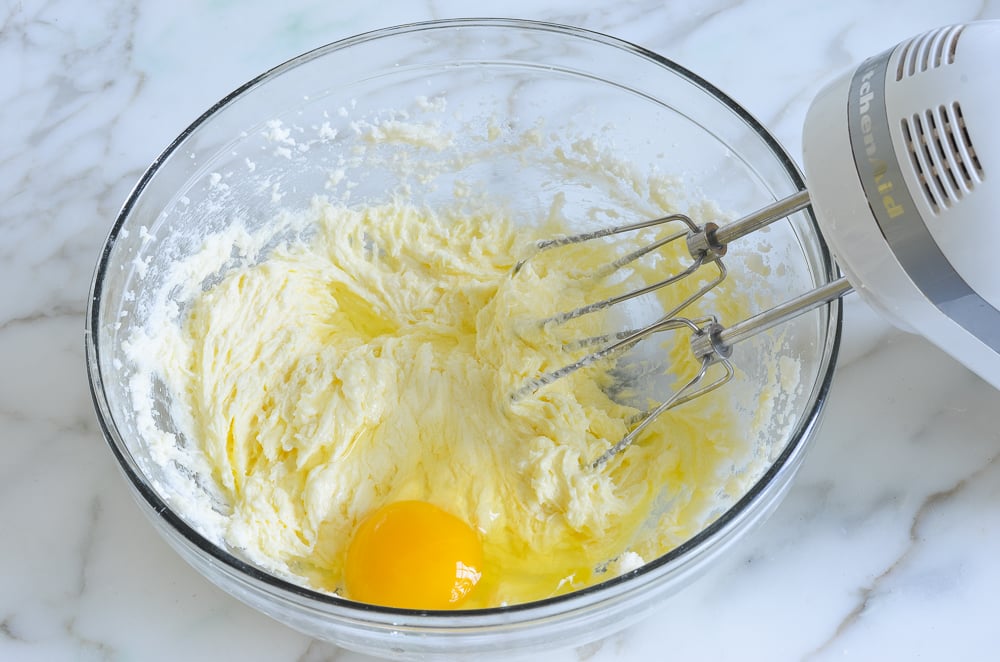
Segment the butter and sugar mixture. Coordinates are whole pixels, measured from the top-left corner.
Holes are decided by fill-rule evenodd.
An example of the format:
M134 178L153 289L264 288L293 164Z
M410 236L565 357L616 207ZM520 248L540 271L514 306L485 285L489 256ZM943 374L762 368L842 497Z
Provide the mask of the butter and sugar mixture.
M189 302L177 329L148 335L141 350L162 357L156 369L185 421L185 436L195 444L201 470L227 504L228 514L216 520L225 543L255 563L321 590L351 595L349 547L369 516L395 503L428 503L467 524L481 547L468 565L460 607L475 608L530 601L581 588L614 574L618 560L633 566L665 552L703 527L716 494L731 478L732 455L744 452L745 442L722 397L697 401L659 417L639 441L614 460L595 470L591 463L624 435L638 409L615 398L602 367L583 370L515 401L509 396L529 379L574 360L564 334L583 337L601 334L610 321L599 313L575 321L570 329L540 327L537 320L595 299L615 283L599 283L591 275L622 248L597 242L555 258L532 260L513 278L510 270L535 240L567 231L556 218L536 226L519 225L498 210L440 211L394 203L352 209L317 198L309 212L314 230L306 238L277 246L260 262L234 269ZM390 540L381 562L406 553L407 540ZM743 313L733 298L733 315Z

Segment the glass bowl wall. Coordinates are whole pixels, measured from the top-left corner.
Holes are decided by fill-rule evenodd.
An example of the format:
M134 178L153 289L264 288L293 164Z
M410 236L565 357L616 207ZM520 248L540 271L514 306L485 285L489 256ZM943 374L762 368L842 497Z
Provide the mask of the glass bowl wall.
M404 657L503 650L505 655L585 643L626 627L685 584L775 507L798 467L822 409L839 343L840 302L789 323L790 351L800 363L800 389L783 403L786 425L775 426L756 480L708 528L676 549L634 571L575 593L537 602L484 610L428 613L366 606L308 589L259 570L199 532L170 508L128 394L135 367L123 358L122 346L132 330L148 321L150 298L175 262L198 249L201 239L239 218L252 229L272 222L278 209L305 207L317 192L346 198L351 205L385 201L405 186L413 202L435 206L451 200L456 180L479 182L526 219L542 217L557 193L565 197L564 213L586 224L588 208L618 209L624 217L642 217L653 209L615 196L592 181L553 171L550 159L528 149L483 153L482 135L518 141L533 130L548 135L601 137L602 150L640 172L673 173L693 196L703 196L732 212L751 211L804 187L795 164L761 125L713 86L673 62L611 37L561 26L510 20L465 20L409 25L362 35L309 52L260 76L215 105L174 141L141 178L114 224L96 271L88 315L87 360L96 409L109 444L141 508L172 547L208 579L251 606L310 635L373 654ZM379 117L431 123L452 140L444 149L425 145L419 150L436 175L427 180L419 168L399 170L399 156L417 148L401 144L376 148L377 159L350 159L361 139L357 119ZM802 212L775 226L768 236L797 275L788 293L827 282L838 275L810 214ZM763 357L770 340L766 335L736 350L745 389L762 379ZM164 413L156 424L171 426Z

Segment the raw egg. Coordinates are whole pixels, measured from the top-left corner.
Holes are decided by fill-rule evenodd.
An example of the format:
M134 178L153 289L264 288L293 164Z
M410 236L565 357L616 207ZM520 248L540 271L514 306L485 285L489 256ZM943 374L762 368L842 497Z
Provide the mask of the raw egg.
M482 546L478 535L466 522L434 505L420 501L399 501L381 507L362 520L347 549L344 575L346 595L352 600L385 606L427 610L456 608L469 594L482 576Z

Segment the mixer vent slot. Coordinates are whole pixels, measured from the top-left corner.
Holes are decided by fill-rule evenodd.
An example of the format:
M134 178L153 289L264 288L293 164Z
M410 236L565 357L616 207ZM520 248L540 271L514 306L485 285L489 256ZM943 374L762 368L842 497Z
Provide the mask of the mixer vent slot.
M955 25L934 30L913 38L904 45L898 62L896 76L897 81L910 76L954 62L958 41L964 29L964 25Z
M983 170L970 137L959 103L954 102L948 106L942 105L902 119L902 131L911 162L931 210L936 213L949 208L971 192L977 183L983 181Z

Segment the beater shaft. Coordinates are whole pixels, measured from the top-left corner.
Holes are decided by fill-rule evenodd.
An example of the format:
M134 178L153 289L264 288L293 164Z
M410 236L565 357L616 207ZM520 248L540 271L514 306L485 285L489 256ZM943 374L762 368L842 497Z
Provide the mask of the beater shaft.
M842 297L854 290L845 276L769 309L720 331L718 335L719 342L726 346L730 346L812 310Z
M726 245L735 240L762 228L805 208L810 205L810 198L807 190L802 190L771 204L738 220L721 227L714 233L716 241L722 245Z

